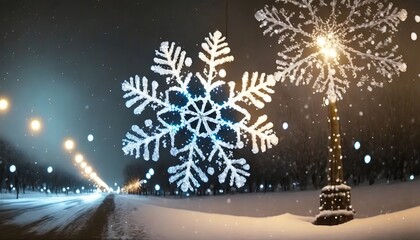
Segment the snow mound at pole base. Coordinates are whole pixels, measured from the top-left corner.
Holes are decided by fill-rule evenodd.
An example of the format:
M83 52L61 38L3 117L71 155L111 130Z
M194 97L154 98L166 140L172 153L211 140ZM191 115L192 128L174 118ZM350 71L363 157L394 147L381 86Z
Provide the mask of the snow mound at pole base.
M352 188L344 184L339 185L328 185L324 187L321 191L320 200L320 213L316 217L314 224L319 225L336 225L344 223L349 221L353 219L355 211L352 207L351 202L351 196L350 192Z

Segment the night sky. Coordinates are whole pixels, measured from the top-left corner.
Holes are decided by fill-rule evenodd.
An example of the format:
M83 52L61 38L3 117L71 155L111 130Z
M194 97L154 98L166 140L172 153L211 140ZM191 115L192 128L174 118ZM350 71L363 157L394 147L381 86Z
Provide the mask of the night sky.
M72 164L72 157L62 147L64 139L70 137L78 143L75 152L81 152L100 176L109 184L116 182L122 183L122 171L125 165L135 157L123 155L121 141L131 126L148 118L135 116L131 110L125 107L121 83L136 74L160 81L165 79L149 70L153 64L154 52L163 40L178 43L195 62L199 62L197 57L201 43L208 33L219 29L226 37L235 60L225 67L230 79L239 82L244 71L275 72L276 39L264 36L254 15L257 10L275 1L235 0L210 0L99 1L0 1L0 96L6 96L10 102L10 111L0 116L0 135L36 161L40 161L77 173L76 169ZM411 32L420 33L420 23L416 23L415 16L420 13L420 2L411 0L393 2L408 11L408 19L400 25L400 30L396 39L409 70L383 89L376 89L372 92L360 91L353 84L342 106L352 106L351 114L369 109L375 112L381 111L379 104L372 100L379 94L389 94L391 99L400 99L406 108L407 115L401 114L401 122L412 121L411 131L420 132L418 111L420 69L418 41L411 40ZM313 95L309 87L286 87L279 83L276 87L277 95L265 110L276 127L280 139L293 137L281 128L282 122L289 122L290 130L294 128L292 116L300 116L324 127L325 109L321 107L321 95ZM29 120L35 117L42 119L44 129L33 137L28 128ZM408 96L400 89L409 89L415 92ZM92 143L86 139L89 133L95 137ZM310 131L319 127L315 125L305 130ZM418 142L420 137L416 134L413 139Z

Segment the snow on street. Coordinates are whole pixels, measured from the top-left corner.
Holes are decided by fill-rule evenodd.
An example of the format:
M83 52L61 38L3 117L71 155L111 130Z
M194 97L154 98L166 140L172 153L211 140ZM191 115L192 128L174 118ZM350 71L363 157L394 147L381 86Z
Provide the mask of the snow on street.
M52 196L48 197L44 195L40 196L36 195L33 197L26 197L22 194L20 199L4 199L0 200L0 231L3 239L25 237L38 235L47 237L62 236L70 237L84 230L84 227L103 201L106 195L98 194L63 196L56 197Z

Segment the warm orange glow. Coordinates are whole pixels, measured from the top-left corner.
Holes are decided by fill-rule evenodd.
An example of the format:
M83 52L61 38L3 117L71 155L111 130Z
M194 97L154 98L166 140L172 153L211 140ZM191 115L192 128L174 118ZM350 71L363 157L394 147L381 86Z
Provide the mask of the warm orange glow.
M71 139L67 139L66 141L65 139L64 145L65 149L69 150L70 151L74 149L75 145L74 141Z
M75 157L76 164L77 163L81 163L84 159L83 155L81 154L77 154Z
M0 111L4 112L4 111L8 110L9 106L9 103L7 99L5 98L0 98Z
M30 121L29 126L30 130L32 133L36 133L40 132L42 128L42 124L41 120L37 118L34 118Z
M131 181L128 184L123 187L124 191L130 193L138 193L138 192L141 188L140 180L139 179L135 179Z

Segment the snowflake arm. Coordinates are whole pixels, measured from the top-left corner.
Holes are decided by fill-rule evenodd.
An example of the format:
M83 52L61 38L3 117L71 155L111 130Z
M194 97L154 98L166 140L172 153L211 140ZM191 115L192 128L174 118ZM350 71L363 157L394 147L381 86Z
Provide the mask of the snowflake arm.
M272 88L275 84L275 80L273 75L266 76L264 73L260 75L256 72L252 74L251 79L249 79L249 73L245 72L242 78L242 87L240 92L235 96L234 89L234 82L231 86L230 93L230 100L225 104L229 105L241 101L249 101L258 108L262 108L265 106L264 102L271 102L271 98L270 94L274 94L274 90Z
M404 9L400 10L399 12L397 8L396 8L392 10L392 3L390 3L387 8L377 11L373 18L369 21L368 22L359 24L355 26L350 27L350 31L354 31L360 29L366 29L373 28L380 25L384 24L392 28L392 31L397 31L397 27L398 25L401 21L405 21L407 17L407 11Z
M216 82L212 84L215 77L217 73L217 66L221 65L228 62L232 62L234 60L233 56L227 55L230 53L230 49L225 41L226 38L222 36L222 35L218 30L213 34L209 34L209 37L205 37L205 42L201 45L204 51L205 52L199 52L199 58L206 64L207 68L205 68L203 72L205 74L204 78L200 73L197 73L197 76L203 84L205 88L212 89L220 85L220 82Z
M140 157L141 147L143 150L143 158L147 161L151 157L153 161L157 161L159 158L159 152L160 140L162 137L170 132L169 129L161 130L153 134L149 135L144 132L139 126L133 124L132 130L135 134L128 132L126 135L126 139L123 139L123 146L122 150L124 151L125 155L135 155L136 159ZM149 144L154 142L155 146L152 155L149 152Z
M181 47L175 47L175 43L170 43L170 46L168 42L162 42L159 51L156 51L156 56L153 61L158 65L152 65L151 70L161 75L165 76L171 76L167 80L168 84L173 78L181 88L185 89L188 84L192 74L188 74L184 80L181 72L184 66L190 67L192 63L192 60L186 56L186 52L182 51Z
M188 146L184 149L179 152L183 152L188 149L188 158L183 164L170 167L168 170L168 173L173 174L169 179L170 183L177 182L177 187L181 187L181 190L185 192L190 190L192 192L194 187L200 187L199 183L195 177L192 171L194 170L199 177L201 181L205 182L209 181L206 175L196 164L195 161L200 161L195 159L195 152L201 154L200 159L204 158L201 151L198 147L195 139L192 144L191 143L192 147L188 145Z
M228 83L229 85L229 100L224 103L221 108L231 107L244 115L246 120L250 120L251 116L247 110L237 105L237 103L242 102L249 102L258 108L262 108L265 106L265 102L271 102L271 98L270 94L274 94L274 90L272 88L275 84L275 80L273 75L268 75L264 74L264 73L260 75L256 72L252 73L251 80L249 77L249 73L245 72L242 78L242 83L241 88L239 92L235 92L235 82L232 81Z
M140 78L136 74L135 79L131 77L129 81L124 81L122 85L122 90L127 93L122 98L129 98L126 103L126 107L129 108L135 104L140 101L142 103L134 109L134 113L140 115L143 111L147 105L151 105L168 106L158 98L157 99L157 94L156 90L158 87L158 83L154 81L152 83L152 89L148 91L148 82L147 78L143 77L142 80L142 84L140 84ZM143 89L140 88L143 87Z
M235 184L238 188L243 187L247 179L244 177L248 177L250 175L249 172L247 172L250 168L245 159L243 158L237 159L233 159L225 158L226 162L225 161L226 166L223 172L218 176L219 180L220 183L224 183L226 180L226 178L230 171L230 178L229 185L232 186ZM239 166L234 166L237 165Z
M246 179L250 174L249 173L250 166L246 162L245 158L235 159L230 159L229 154L224 150L233 147L228 144L219 141L214 139L213 141L215 147L214 152L218 152L218 156L222 161L225 167L222 173L218 177L220 183L224 183L230 172L230 178L229 185L231 186L235 185L239 188L245 185Z
M382 76L389 77L395 74L399 75L400 72L405 72L407 67L405 63L402 62L402 57L400 56L393 58L393 56L384 56L376 55L369 53L364 53L352 48L346 48L348 51L362 58L367 59L372 59L371 63L376 66L378 71Z
M312 79L310 78L305 80L301 73L305 73L306 71L300 69L305 69L305 65L313 66L312 65L313 62L317 63L319 61L315 58L320 54L318 53L312 53L310 55L300 59L292 64L288 65L286 67L287 61L277 60L278 68L280 71L275 74L275 78L277 81L284 82L287 78L291 80L289 81L296 84L294 85L300 85L303 81L308 82ZM283 66L286 66L285 69ZM295 77L298 76L297 78Z
M278 141L277 137L272 129L273 125L271 122L266 122L268 118L267 115L264 115L259 117L255 123L249 127L244 124L240 123L234 125L235 128L239 128L242 131L250 135L251 135L252 145L252 151L254 154L260 152L258 151L264 152L268 149L270 149L273 145L277 145ZM260 142L258 145L258 138Z
M255 17L261 23L260 28L267 28L263 32L264 36L265 35L270 32L270 36L277 34L279 35L284 32L288 31L296 34L298 33L304 36L310 37L310 35L299 27L294 26L290 20L294 15L296 13L287 13L285 9L278 10L274 7L270 10L267 5L265 8L256 12ZM279 38L279 43L283 42L284 38Z

